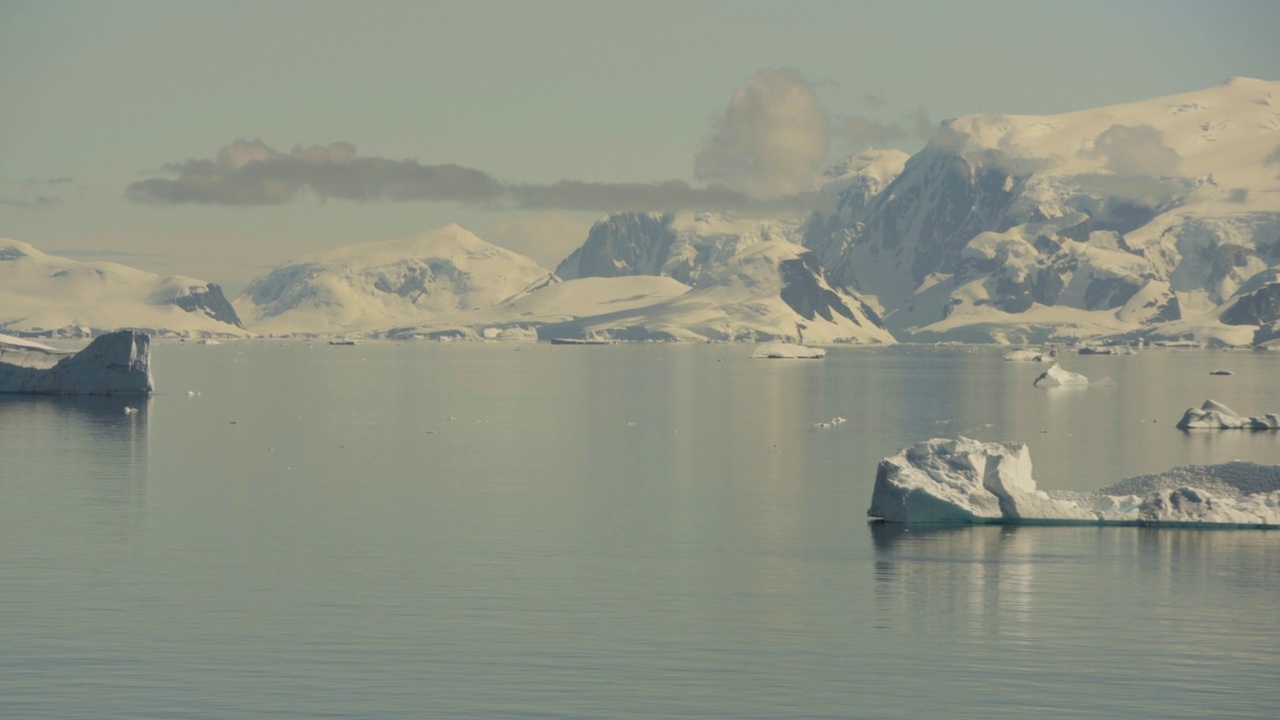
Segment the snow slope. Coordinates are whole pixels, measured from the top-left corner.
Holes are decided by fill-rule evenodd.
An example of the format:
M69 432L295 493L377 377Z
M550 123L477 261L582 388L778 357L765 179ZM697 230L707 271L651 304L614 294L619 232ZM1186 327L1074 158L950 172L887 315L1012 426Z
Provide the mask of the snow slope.
M707 269L693 289L677 297L639 309L587 317L541 329L541 337L575 337L604 336L620 339L751 341L777 340L815 344L844 343L894 343L892 335L884 328L876 314L855 293L833 281L811 252L796 244L780 241L754 243L723 264Z
M397 326L407 326L491 306L557 280L548 271L526 257L489 244L455 223L412 238L347 246L281 265L262 278L254 280L233 303L251 330L263 334L324 334L383 330Z
M1250 340L1258 328L1280 319L1270 291L1234 316L1223 316L1225 303L1242 303L1234 295L1256 275L1280 263L1280 82L1236 78L1216 87L1175 96L1051 116L974 115L945 121L924 149L908 160L903 171L859 212L826 226L812 218L804 241L840 279L875 297L890 328L903 339L1038 342L1051 338L1136 334L1150 338L1185 337L1225 343Z
M739 218L727 213L686 211L662 213L627 212L610 214L593 225L584 243L556 267L557 276L565 280L587 277L611 277L631 275L661 275L673 278L687 285L695 285L709 269L724 264L745 248L756 243L771 240L798 241L800 225L797 221Z
M83 262L45 254L27 243L0 238L0 330L9 333L81 337L121 328L136 328L159 334L245 335L236 314L216 284L183 276L166 277L111 262Z

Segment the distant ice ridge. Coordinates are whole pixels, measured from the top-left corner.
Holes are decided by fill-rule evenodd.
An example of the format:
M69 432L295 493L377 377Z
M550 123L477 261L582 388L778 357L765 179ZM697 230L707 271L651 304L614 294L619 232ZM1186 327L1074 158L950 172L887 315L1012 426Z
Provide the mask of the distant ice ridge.
M764 359L820 359L825 357L826 350L822 348L813 348L802 345L789 343L772 342L759 345L752 354L751 358Z
M946 524L1113 524L1117 525L1280 528L1280 467L1235 461L1218 465L1177 467L1161 473L1132 477L1094 492L1040 491L1033 480L1030 453L1025 444L986 442L961 437L932 439L902 450L879 463L868 516L892 522Z
M1223 404L1208 398L1199 409L1189 407L1175 427L1182 429L1234 429L1273 430L1280 429L1280 414L1270 413L1256 417L1242 417Z
M0 336L0 393L81 395L148 394L155 389L150 367L150 338L146 333L130 330L121 330L99 336L80 352L73 354L7 336Z
M1057 355L1056 349L1050 349L1046 351L1025 348L1016 350L1007 353L1002 357L1006 361L1035 362L1045 362L1054 360Z

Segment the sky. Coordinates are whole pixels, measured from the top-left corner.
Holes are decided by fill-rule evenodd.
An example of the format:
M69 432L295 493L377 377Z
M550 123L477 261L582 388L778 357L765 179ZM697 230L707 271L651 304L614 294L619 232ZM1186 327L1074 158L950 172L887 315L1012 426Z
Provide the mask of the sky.
M109 259L160 273L194 276L236 289L284 261L342 245L407 237L453 222L551 267L584 241L591 222L611 210L722 207L741 213L803 213L820 166L869 144L918 150L942 119L976 113L1053 114L1197 90L1239 75L1280 81L1280 2L967 0L963 2L551 1L390 2L272 1L177 2L0 0L0 235L79 259Z

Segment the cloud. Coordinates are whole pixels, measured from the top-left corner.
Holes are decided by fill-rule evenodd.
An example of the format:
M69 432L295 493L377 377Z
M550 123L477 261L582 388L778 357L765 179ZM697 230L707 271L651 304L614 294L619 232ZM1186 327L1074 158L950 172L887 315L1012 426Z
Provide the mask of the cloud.
M63 202L61 195L54 193L56 186L62 186L74 183L74 179L69 177L54 177L50 178L23 178L15 180L0 181L0 206L23 208L38 208L58 205Z
M161 171L176 177L146 179L129 185L125 195L133 202L164 204L195 203L246 205L284 204L295 199L303 189L308 189L323 200L336 199L355 201L428 201L488 202L496 200L503 191L499 183L481 171L452 164L425 165L411 159L397 161L375 157L361 157L351 143L338 142L325 146L298 147L288 153L278 152L259 140L238 140L218 151L215 159L194 159L164 165Z
M1280 166L1280 145L1277 145L1263 160L1264 165L1272 166L1270 165ZM1278 179L1280 179L1280 175L1276 175Z
M220 149L212 159L192 159L164 165L160 170L171 177L150 177L127 186L126 197L133 202L167 205L178 204L277 205L296 201L306 190L322 200L372 201L447 201L499 209L513 207L546 211L554 210L604 212L635 210L687 210L710 209L756 212L802 211L812 209L820 198L813 192L762 197L720 185L699 188L677 180L655 183L604 183L564 180L549 184L505 185L481 170L454 165L426 165L416 161L360 156L352 143L338 142L323 146L298 147L288 153L279 152L261 141L240 139Z
M548 212L522 216L497 222L480 229L480 235L490 241L531 258L544 267L552 269L585 241L591 226L591 222L572 219L558 212Z
M748 79L744 87L734 92L725 111L712 119L712 126L694 158L694 176L704 182L720 184L759 197L786 195L804 190L812 185L825 160L831 133L831 123L826 113L820 106L812 86L793 69L772 69L759 72Z
M869 146L890 147L922 140L926 140L934 134L935 126L929 119L927 111L923 108L919 108L899 120L883 122L861 115L838 115L833 122L833 135L856 149Z
M1162 132L1149 125L1130 126L1113 125L1095 138L1093 151L1085 151L1091 156L1105 158L1107 168L1118 175L1134 175L1165 176L1177 174L1177 166L1181 158L1175 150L1164 145Z
M525 185L513 187L510 193L519 206L527 209L608 212L663 210L687 210L710 209L748 212L799 212L812 209L822 200L817 193L807 192L763 197L717 185L704 188L697 188L678 180L655 183L603 183L562 180L551 185Z

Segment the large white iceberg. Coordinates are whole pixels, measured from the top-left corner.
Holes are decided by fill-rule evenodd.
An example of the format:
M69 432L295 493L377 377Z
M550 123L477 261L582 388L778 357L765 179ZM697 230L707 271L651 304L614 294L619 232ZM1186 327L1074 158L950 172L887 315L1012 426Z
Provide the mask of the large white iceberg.
M1082 386L1090 385L1086 376L1063 369L1059 364L1055 363L1033 381L1033 385L1037 387Z
M81 351L73 354L10 336L0 336L0 393L79 395L148 394L155 389L150 367L150 337L144 333L128 329L100 335Z
M1223 404L1208 398L1200 408L1188 408L1176 426L1180 429L1237 429L1270 430L1280 429L1280 414L1270 413L1256 417L1242 417Z
M770 342L758 346L754 351L751 358L780 359L820 359L825 357L826 350L822 348L813 348L797 344L777 342Z
M1219 465L1178 467L1162 473L1129 478L1094 492L1040 491L1032 477L1030 453L1024 444L985 442L960 437L930 439L887 457L879 465L868 515L885 521L909 523L1106 524L1164 526L1280 527L1280 467L1235 461Z

